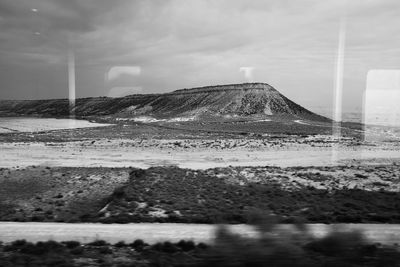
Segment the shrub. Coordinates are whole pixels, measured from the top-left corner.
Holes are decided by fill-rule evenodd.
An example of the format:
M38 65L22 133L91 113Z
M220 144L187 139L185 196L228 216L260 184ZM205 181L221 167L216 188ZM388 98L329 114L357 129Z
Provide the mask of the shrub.
M164 242L163 246L162 251L166 253L175 253L179 251L180 249L175 245L170 242Z
M94 241L89 243L86 245L93 246L100 246L98 247L103 246L107 246L110 244L103 240L96 240Z
M328 256L335 256L342 255L345 253L351 252L352 249L365 245L365 240L360 232L333 232L327 236L320 239L318 239L307 244L306 247L312 250Z
M142 178L146 173L146 171L142 169L133 169L129 174L131 180L139 178Z
M143 251L144 247L148 246L148 244L146 244L143 240L139 239L135 240L133 243L132 242L129 246L133 248L137 251L139 252Z
M84 251L84 248L80 246L78 247L76 247L70 250L70 253L74 255L82 255Z
M80 242L76 241L64 241L60 243L64 244L68 249L72 249L80 246L81 245Z
M30 243L23 239L24 240L19 240L13 241L13 242L9 244L4 246L3 251L6 252L18 251L25 247L27 245L32 244Z
M118 199L119 198L123 198L125 196L124 187L118 187L120 188L116 188L113 193L112 196Z
M17 247L21 247L27 244L27 241L23 239L24 240L17 240L11 243L12 246Z
M209 246L206 244L201 242L197 245L197 249L198 248L203 250L208 248Z
M45 253L60 252L64 250L64 249L63 245L55 241L48 241L44 242L39 242L35 244L29 242L22 246L21 247L19 251L25 254L40 255L47 254Z
M182 249L182 250L187 252L188 251L194 250L195 249L195 245L193 241L190 241L180 240L176 245Z
M111 254L112 252L112 250L107 246L104 246L100 247L98 251L102 254Z
M118 248L125 247L128 245L123 241L118 241L120 242L117 242L114 246Z
M158 242L158 243L155 244L151 246L151 249L157 251L162 251L163 249L163 244Z
M144 244L145 244L143 240L139 239L135 240L133 243L132 242L130 246L134 248L142 246L144 246Z
M46 219L45 218L44 216L37 215L35 215L31 217L31 221L34 222L42 222Z
M368 245L365 240L362 234L358 232L340 232L336 231L322 238L315 238L310 235L305 227L301 225L285 231L277 226L272 219L265 219L261 220L262 216L254 216L254 226L258 233L257 237L245 237L231 233L226 227L220 227L216 234L214 245L207 249L201 257L202 259L198 266L244 266L273 266L277 267L288 266L358 266L397 266L400 262L400 253L395 248L389 249L379 249L375 246Z

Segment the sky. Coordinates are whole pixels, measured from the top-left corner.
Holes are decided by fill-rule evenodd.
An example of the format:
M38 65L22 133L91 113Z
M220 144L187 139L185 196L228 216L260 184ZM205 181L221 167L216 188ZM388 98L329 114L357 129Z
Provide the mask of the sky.
M366 85L368 71L375 69L400 69L400 15L400 2L395 0L174 0L0 0L0 99L44 99L68 97L68 53L73 52L75 59L76 97L105 96L119 96L138 93L160 93L185 88L212 85L251 82L266 82L291 99L312 110L329 109L333 104L340 25L344 23L345 36L343 60L343 110L360 110Z

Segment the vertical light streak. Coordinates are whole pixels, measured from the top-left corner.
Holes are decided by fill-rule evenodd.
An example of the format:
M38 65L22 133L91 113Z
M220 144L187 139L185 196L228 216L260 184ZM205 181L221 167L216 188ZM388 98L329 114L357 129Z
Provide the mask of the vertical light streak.
M334 110L333 119L337 122L342 121L342 104L343 82L343 78L344 60L345 50L346 28L346 22L343 17L340 24L339 36L338 41L338 48L336 62L336 77L334 87ZM336 136L340 138L340 127L334 127L337 129Z
M70 47L68 51L68 77L69 97L69 103L70 117L73 118L75 117L75 109L74 111L75 105L76 94L75 81L75 57L73 49Z
M333 146L332 151L332 161L336 162L338 159L338 146L340 141L341 135L342 108L343 82L343 76L344 62L345 50L346 28L346 20L344 15L341 19L340 24L338 39L338 47L336 60L335 79L334 87L333 110L333 114L332 131L333 137L337 140L337 144Z
M253 77L253 73L254 67L240 67L239 71L244 73L245 78L247 83L250 83L254 81Z

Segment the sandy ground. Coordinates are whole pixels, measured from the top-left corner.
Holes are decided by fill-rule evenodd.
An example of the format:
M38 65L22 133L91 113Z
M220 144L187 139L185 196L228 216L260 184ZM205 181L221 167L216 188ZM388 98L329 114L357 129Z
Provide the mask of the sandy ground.
M26 223L0 222L0 240L4 242L10 242L14 240L23 239L34 242L51 240L60 241L74 240L82 242L89 242L100 239L111 243L115 243L119 241L132 242L137 239L141 239L151 244L162 241L168 241L177 242L182 239L189 240L193 240L197 242L212 242L217 225L195 224L179 224L167 223L159 224L151 223L129 224L87 224L81 223L77 224L59 223ZM363 232L366 238L373 242L378 242L384 244L394 244L400 242L400 225L380 224L334 224L330 225L322 224L308 224L307 226L311 234L315 236L323 236L333 230L344 231L357 230ZM256 232L253 227L246 225L230 225L229 229L244 236L255 236ZM291 225L279 225L281 230L293 229Z
M148 168L152 166L161 166L174 165L185 168L201 169L230 166L260 166L273 165L282 167L295 166L326 166L351 163L355 161L366 161L370 163L385 163L400 162L400 153L397 147L359 146L355 147L341 146L337 147L327 146L314 146L299 144L288 144L281 146L273 146L269 144L260 144L240 146L233 148L223 148L216 146L201 147L195 139L196 145L192 146L189 141L182 142L178 147L173 145L178 141L170 140L158 140L154 146L148 143L135 140L108 140L104 140L57 143L0 143L0 167L7 168L18 167L25 167L33 165L76 167L130 167Z
M91 127L97 127L108 126L111 124L104 124L94 123L87 121L83 120L65 119L43 118L16 118L11 117L7 118L0 118L0 133L21 132L33 132L66 129L84 128Z
M400 163L400 155L399 146L387 144L381 145L374 144L354 146L339 145L335 146L326 141L326 137L321 137L324 141L312 140L308 144L290 143L282 143L279 139L274 143L257 140L191 140L115 140L101 139L72 142L54 143L35 142L29 143L0 143L0 167L4 168L27 167L33 165L75 167L133 167L148 168L154 166L162 166L175 165L183 168L204 169L215 167L238 166L260 166L273 165L282 167L299 166L324 166L352 164ZM176 241L183 239L193 239L199 242L206 242L211 240L215 229L214 225L164 224L130 224L122 225L86 224L36 223L10 223L0 222L0 241L6 242L22 238L32 241L36 241L52 239L59 241L66 240L77 240L83 242L89 242L96 239L104 239L110 242L117 242L123 240L129 242L139 238L151 243L165 240ZM91 127L103 126L84 121L53 120L39 121L36 127L29 118L29 129L24 128L26 122L15 120L15 126L8 124L6 128L0 128L0 132L27 131L38 131L68 128ZM376 242L387 243L400 242L400 225L385 225L355 224L343 227L364 230L367 237ZM316 235L325 234L332 226L316 224L310 226L312 233ZM253 235L254 231L249 226L239 225L234 229L245 235Z

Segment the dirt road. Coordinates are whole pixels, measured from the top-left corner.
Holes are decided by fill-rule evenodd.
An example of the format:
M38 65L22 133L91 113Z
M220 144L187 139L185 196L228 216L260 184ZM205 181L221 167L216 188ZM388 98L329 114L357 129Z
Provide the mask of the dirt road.
M90 242L97 239L105 240L111 243L115 243L119 241L131 242L137 239L142 239L149 243L153 243L161 241L178 241L182 239L191 240L198 242L211 242L217 225L195 224L180 224L166 223L162 224L154 223L124 224L85 224L81 223L77 224L59 223L26 223L0 222L0 241L7 242L20 239L25 239L29 241L43 241L51 239L56 241L75 240L82 242ZM317 236L321 236L325 235L330 231L336 228L344 231L353 230L359 230L363 232L368 239L374 242L379 242L383 244L392 244L400 242L400 225L390 224L338 224L334 225L316 224L308 224L307 226L311 234ZM248 225L230 225L230 229L235 232L245 236L254 236L257 234L252 227ZM293 225L279 225L283 229L290 229Z
M346 164L355 160L365 160L373 162L400 162L400 155L399 150L383 148L357 147L359 148L345 147L337 149L330 147L316 147L297 145L286 146L282 148L276 147L263 147L255 149L246 147L229 149L211 148L193 148L183 149L137 146L133 141L119 140L101 140L90 146L87 141L60 143L0 143L0 167L9 168L18 166L23 167L35 165L81 167L131 167L147 168L153 166L159 166L174 165L185 168L202 169L215 167L236 166L261 166L272 165L284 167L291 166L325 166L341 164Z

